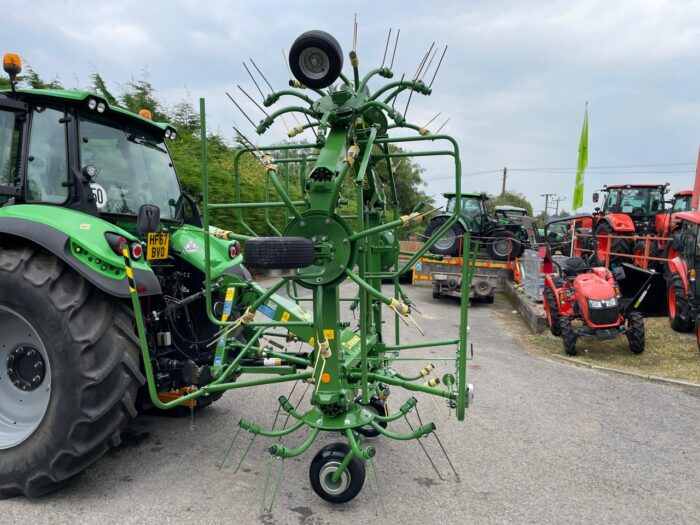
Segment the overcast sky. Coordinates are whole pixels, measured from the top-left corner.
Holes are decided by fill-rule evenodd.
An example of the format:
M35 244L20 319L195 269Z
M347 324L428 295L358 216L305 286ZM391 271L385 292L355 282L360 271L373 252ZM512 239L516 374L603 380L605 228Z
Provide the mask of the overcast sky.
M326 2L297 0L293 2L239 1L25 1L4 0L2 49L19 53L45 79L58 75L67 87L87 86L90 73L96 68L114 89L146 69L161 101L172 105L189 93L194 101L202 95L207 98L207 117L212 129L231 139L233 122L253 136L252 128L224 95L239 83L251 93L255 90L240 62L252 57L277 89L285 85L288 76L281 56L298 34L310 29L324 29L337 37L347 54L351 47L353 12L357 11L359 24L358 53L363 71L380 64L389 27L402 29L394 69L397 76L413 74L430 43L450 46L430 97L413 96L407 119L422 126L440 110L439 123L452 117L444 130L458 138L462 152L464 189L500 192L502 167L509 166L508 189L526 194L537 210L543 207L542 193L555 193L567 199L561 203L569 210L575 176L572 171L544 171L540 168L575 168L585 101L589 102L590 127L589 166L585 184L585 206L591 208L590 194L606 182L671 182L673 190L692 187L700 135L700 1L625 0L477 1ZM453 187L449 162L423 161L429 193L436 195ZM281 138L285 131L280 123L260 143ZM247 103L248 112L258 120L262 114ZM398 109L405 107L405 96L396 103ZM621 169L608 166L642 166Z

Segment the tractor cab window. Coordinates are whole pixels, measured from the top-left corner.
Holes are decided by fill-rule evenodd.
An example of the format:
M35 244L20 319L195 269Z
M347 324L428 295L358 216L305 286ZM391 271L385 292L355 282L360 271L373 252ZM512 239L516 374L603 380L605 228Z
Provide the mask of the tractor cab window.
M605 213L618 211L617 210L619 202L620 192L618 191L609 191L604 207L604 211Z
M68 168L64 111L48 107L36 107L32 115L28 157L25 195L27 202L40 202L56 204L63 204L68 198Z
M685 196L680 196L674 199L673 206L671 212L674 213L686 211L690 210L691 199L691 195L683 195Z
M18 172L20 136L20 119L16 113L11 111L0 111L0 187L5 186L15 186ZM0 207L8 201L8 197L0 195Z
M474 218L484 213L484 211L481 205L481 200L472 198L466 197L462 199L462 205L461 214L466 217L470 218Z
M81 115L79 122L80 148L81 167L91 165L96 168L96 174L90 184L100 213L124 215L137 215L140 205L151 204L159 207L161 219L174 220L177 206L181 196L181 189L168 151L162 139L155 138L142 129L96 119L91 116Z

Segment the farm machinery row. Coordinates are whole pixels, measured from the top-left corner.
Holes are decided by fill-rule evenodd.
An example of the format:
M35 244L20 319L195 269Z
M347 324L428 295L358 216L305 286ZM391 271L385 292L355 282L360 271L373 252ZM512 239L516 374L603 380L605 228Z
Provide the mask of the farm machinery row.
M603 190L606 196L602 210L596 207L596 213L551 221L545 227L564 231L566 235L555 245L550 246L550 254L559 252L570 257L548 274L545 280L544 305L551 331L555 335L563 335L566 353L575 355L575 342L578 336L595 336L602 340L626 333L633 353L643 352L643 315L668 316L671 327L680 333L695 330L700 350L697 292L695 281L699 255L697 234L700 213L692 210L693 190L678 191L669 202L663 198L669 185L607 185ZM595 282L596 292L584 290L583 280ZM583 328L571 331L571 321L582 320ZM602 319L602 308L608 310L607 319ZM594 203L599 200L599 192L593 194Z
M276 407L292 424L266 429L256 422L241 418L238 432L275 439L269 458L293 458L309 450L321 432L330 432L342 438L318 451L309 468L310 484L320 497L335 504L349 501L359 493L378 449L366 440L371 436L410 441L437 434L434 423L420 421L408 434L387 428L388 423L417 413L417 398L407 397L387 407L389 392L402 390L441 398L461 422L474 389L467 382L467 297L462 297L457 332L437 340L402 343L402 322L416 335L422 334L412 301L401 287L398 278L432 247L432 240L399 264L399 229L418 224L427 213L421 206L407 215L400 215L392 161L412 154L390 150L389 144L438 143L445 146L430 153L454 160L455 205L436 232L441 235L461 220L461 165L457 141L410 123L392 104L398 95L430 96L427 59L412 78L389 81L395 74L384 63L361 78L355 49L350 55L351 77L343 75L343 53L336 39L321 31L309 31L296 39L289 52L290 87L266 95L261 105L271 107L284 97L296 103L270 112L255 128L261 135L286 114L302 115L305 121L289 135L310 131L312 141L256 148L241 132L231 180L238 196L235 202L213 202L207 172L206 107L200 99L203 199L201 206L182 192L166 143L178 135L173 127L113 106L97 94L84 91L16 89L15 83L22 64L17 55L5 55L4 66L14 87L0 94L0 484L0 496L45 494L86 469L119 441L120 432L141 407L200 409L231 389L283 384L309 392L310 409L301 413L289 394L280 396ZM212 210L283 209L286 217L278 237L261 237L244 221L246 232L227 231L209 224ZM259 182L278 198L248 203L240 193L240 160L246 154L258 159L264 174ZM433 366L413 352L419 348L443 348L455 369L437 377ZM421 364L414 374L399 373L393 366L397 357ZM304 429L307 433L299 446L287 446L279 440ZM359 318L354 324L341 318L341 306L350 304ZM251 278L250 270L276 279L267 289ZM388 315L394 319L394 335L383 332ZM372 93L367 86L380 78L387 82ZM470 264L463 264L462 283L469 283ZM387 176L377 174L380 163L385 164ZM393 137L396 129L411 134ZM381 286L389 278L392 290Z

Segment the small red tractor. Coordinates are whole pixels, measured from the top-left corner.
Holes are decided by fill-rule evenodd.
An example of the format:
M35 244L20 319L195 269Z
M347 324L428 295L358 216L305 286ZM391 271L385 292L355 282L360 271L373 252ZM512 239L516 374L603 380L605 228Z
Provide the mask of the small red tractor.
M651 282L652 272L645 284L631 300L623 299L618 282L626 276L622 266L618 266L612 270L604 267L591 267L592 255L585 259L579 256L569 257L560 263L547 256L548 260L556 267L557 271L546 274L544 288L544 307L552 334L563 338L564 349L567 355L577 355L576 344L579 337L593 337L599 340L608 340L624 334L628 339L631 351L635 354L643 353L645 346L644 317L637 308L644 298ZM552 223L545 225L545 233L550 228Z
M678 225L676 233L673 238L672 255L668 264L667 280L668 308L669 321L672 328L680 332L688 332L695 328L700 349L700 333L697 333L700 328L698 321L698 291L696 276L697 270L700 265L700 247L698 233L700 222L700 211L689 211L679 213L675 215Z
M595 242L591 246L599 263L605 266L615 263L620 264L624 259L620 254L634 254L636 246L634 240L634 235L652 235L661 230L665 215L665 203L664 196L669 190L669 184L623 184L604 186L601 192L605 195L602 209L597 207L593 222L592 231L595 235ZM653 244L649 257L660 257L662 253L659 246ZM594 192L593 202L599 202L600 192ZM644 250L644 243L640 246Z

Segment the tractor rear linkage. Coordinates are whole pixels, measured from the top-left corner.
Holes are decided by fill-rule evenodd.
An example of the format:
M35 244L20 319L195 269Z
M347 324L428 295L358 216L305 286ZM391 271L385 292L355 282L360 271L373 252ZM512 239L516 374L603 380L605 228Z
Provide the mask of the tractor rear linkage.
M385 400L389 385L445 398L461 422L473 390L467 383L467 294L462 294L458 338L401 345L399 320L419 328L411 316L411 305L398 280L460 216L461 166L457 142L448 135L433 135L425 128L408 123L390 104L404 89L429 96L431 89L417 75L411 80L389 83L371 95L366 87L372 76L392 78L393 73L387 66L372 70L360 81L356 52L350 53L354 82L342 75L342 52L336 40L325 32L310 31L297 38L290 51L290 66L297 80L290 81L291 88L268 95L262 103L268 107L284 96L295 96L307 106L287 106L267 116L255 129L260 135L285 113L303 113L309 124L292 129L290 137L312 127L317 142L257 148L239 132L243 146L235 156L233 177L237 203L210 202L204 98L200 99L204 233L246 243L246 265L262 271L283 275L267 291L254 282L232 276L212 280L209 235L205 235L207 313L212 323L221 327L211 370L212 382L167 402L158 397L140 302L130 266L128 249L123 250L151 402L158 408L172 408L224 390L284 382L305 382L312 390L310 411L300 414L286 396L279 397L279 406L295 423L269 432L243 418L225 456L230 452L241 429L253 435L279 439L307 426L312 432L298 448L287 448L279 442L268 448L272 456L284 459L304 454L322 431L340 432L348 443L335 443L322 449L311 463L311 485L322 498L335 503L347 502L360 492L365 476L365 463L376 455L373 445L362 448L363 436L381 435L396 440L417 440L436 431L433 423L422 424L403 435L387 429L387 424L417 410L417 400L412 396L394 413L389 414ZM453 157L456 199L455 210L434 237L400 266L398 235L399 229L419 223L426 214L419 205L410 215L400 216L392 159L427 155ZM414 377L401 376L391 365L405 350L456 345L455 371L422 384L415 383L433 372L430 364ZM241 202L239 165L243 154L251 154L263 165L267 196L271 185L280 201ZM281 336L272 329L283 329L314 348L308 355L260 348L260 338ZM217 209L235 210L248 236L210 228L210 211ZM266 223L281 236L260 239L242 216L243 209L264 208ZM389 148L389 144L446 141L451 149L411 153ZM352 171L357 210L351 215L340 215L341 191L349 191L344 179ZM348 323L340 321L340 304L345 300L359 306L358 333L349 330ZM394 313L395 341L390 345L382 334L382 303ZM227 290L223 318L217 319L213 313L214 292ZM269 208L285 209L285 227L281 232L270 221ZM340 285L349 279L359 287L357 297L340 297ZM472 268L468 260L474 255L465 250L461 281L469 286ZM417 136L390 138L388 132L396 128L417 131ZM381 289L382 279L392 279L396 299L385 295ZM290 164L299 168L299 187L290 187ZM257 370L245 363L262 357L273 364ZM273 376L239 381L242 373L268 373ZM295 268L289 266L290 253L301 260L306 250L310 255ZM314 149L313 156L289 157L289 153ZM299 297L297 285L313 291L310 297ZM313 301L312 313L299 305L300 301ZM376 169L382 161L387 169L383 180ZM290 299L275 294L286 285ZM234 329L242 329L245 340L233 336ZM315 100L303 93L303 89L320 96ZM230 312L241 312L236 319L228 319ZM265 314L270 320L260 321L256 313ZM279 177L279 166L283 166L284 184ZM253 251L266 255L254 260ZM400 359L426 361L417 356ZM285 252L270 264L276 252ZM344 84L332 86L339 76ZM308 159L316 160L309 172Z

